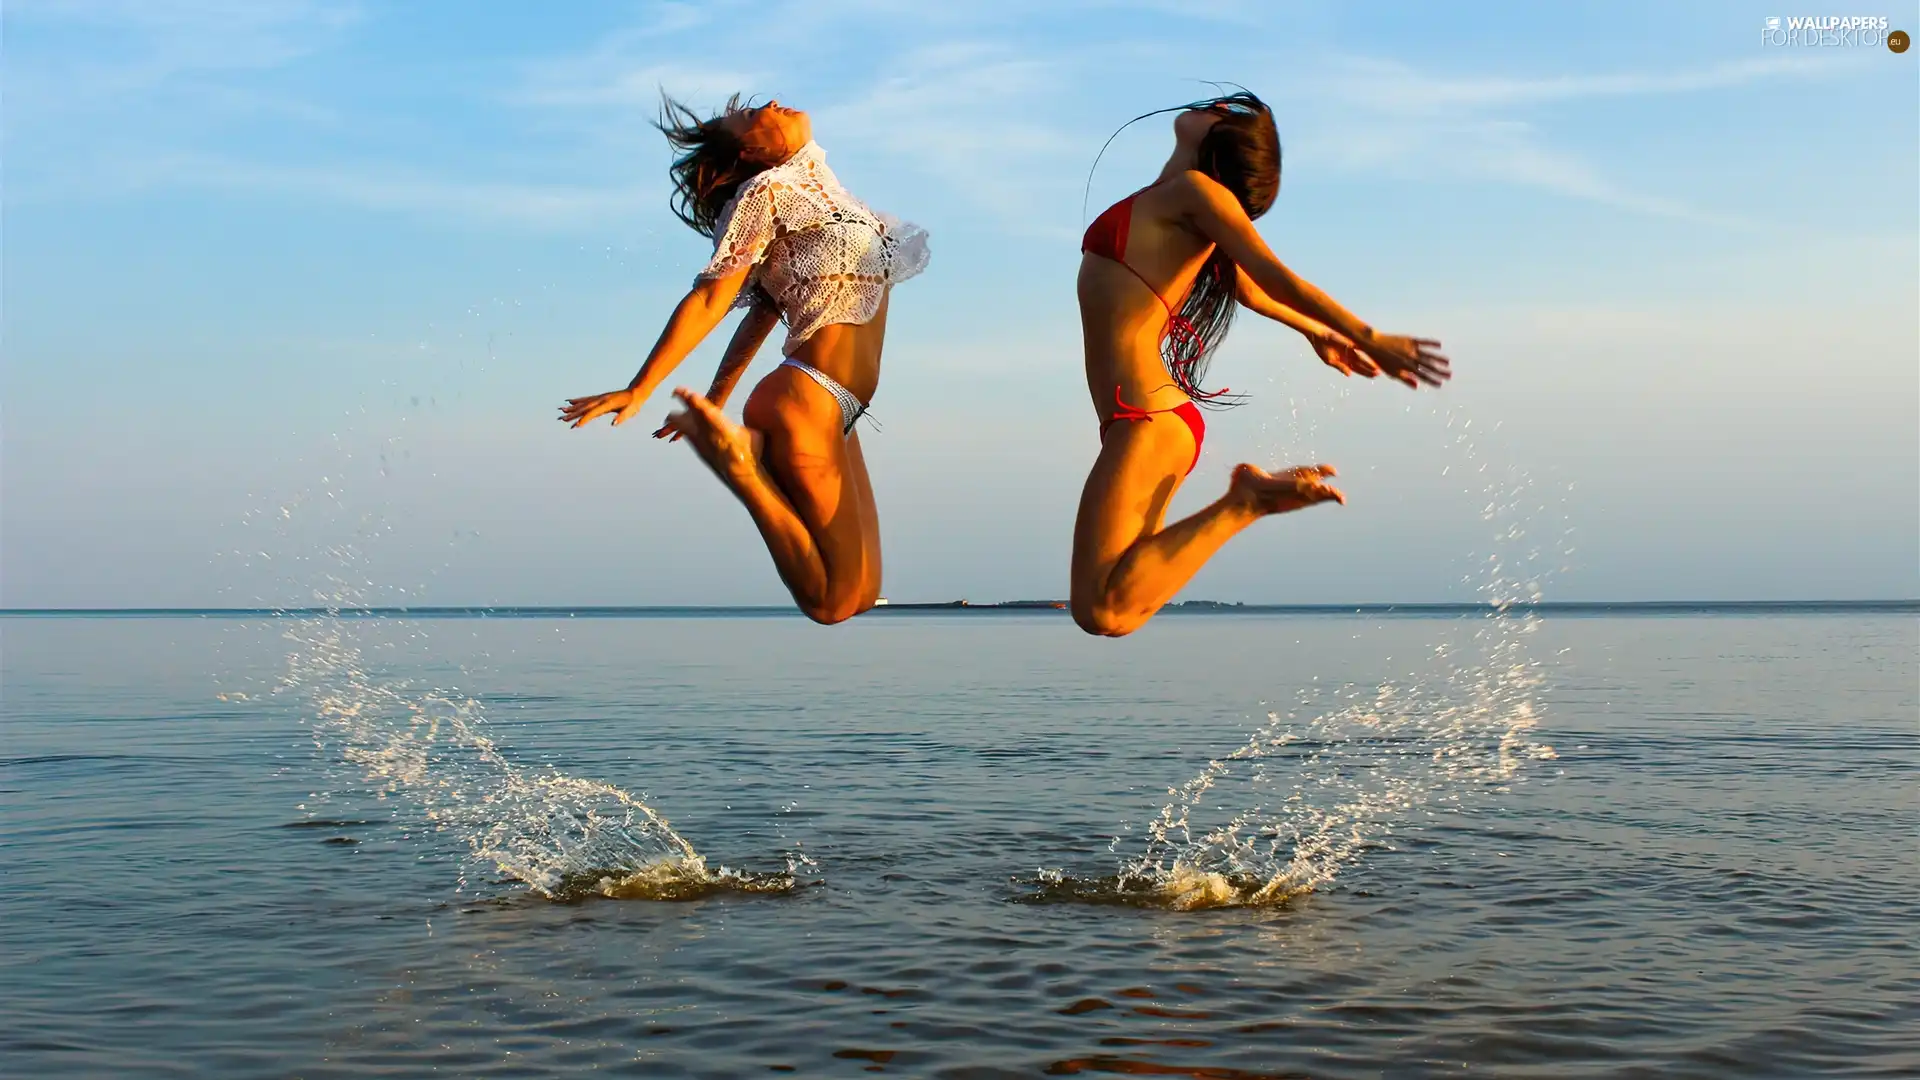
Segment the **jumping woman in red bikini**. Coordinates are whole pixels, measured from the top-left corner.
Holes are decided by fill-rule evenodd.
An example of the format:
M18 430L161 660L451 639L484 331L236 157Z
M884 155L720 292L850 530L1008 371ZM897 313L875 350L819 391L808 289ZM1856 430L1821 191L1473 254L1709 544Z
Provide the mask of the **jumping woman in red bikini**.
M1268 106L1245 91L1176 109L1174 150L1155 182L1105 210L1086 231L1078 287L1088 384L1100 422L1101 450L1084 488L1075 528L1070 607L1077 625L1090 634L1123 637L1148 621L1226 541L1259 518L1345 497L1326 482L1335 472L1329 465L1301 466L1270 474L1248 463L1236 466L1224 496L1184 520L1162 526L1167 505L1199 457L1206 426L1199 406L1224 404L1226 392L1201 389L1207 362L1229 328L1236 303L1300 331L1324 362L1344 374L1387 375L1411 387L1441 385L1451 374L1436 341L1378 333L1276 259L1253 225L1278 195L1281 161L1277 132Z
M747 308L706 398L682 387L674 392L683 406L655 436L684 438L748 509L799 609L818 623L835 624L874 606L881 590L879 519L855 424L877 391L890 288L924 269L929 253L924 230L874 212L840 185L812 137L808 114L777 103L743 109L736 95L719 115L704 120L668 99L660 128L683 154L672 166L678 217L716 242L714 256L675 311L638 373L625 389L569 400L559 417L576 428L609 413L616 426L629 419L734 306ZM754 387L737 426L720 409L761 344L781 320L786 323L785 360Z

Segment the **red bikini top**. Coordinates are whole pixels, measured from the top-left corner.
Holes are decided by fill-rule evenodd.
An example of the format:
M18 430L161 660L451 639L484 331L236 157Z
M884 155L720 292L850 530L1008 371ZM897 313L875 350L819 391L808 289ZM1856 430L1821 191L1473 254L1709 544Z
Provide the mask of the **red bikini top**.
M1115 203L1094 219L1085 232L1081 250L1125 264L1124 256L1129 236L1132 204L1138 191Z
M1094 219L1083 236L1082 251L1115 261L1127 269L1159 299L1168 314L1168 321L1162 336L1176 340L1176 352L1198 352L1195 348L1179 348L1197 344L1198 332L1191 322L1124 258L1129 238L1133 204L1138 195L1156 185L1149 185L1113 204ZM1188 382L1183 388L1196 398L1214 398L1230 392L1225 388L1217 392L1201 393Z
M1124 258L1129 238L1133 203L1139 194L1147 189L1143 188L1115 203L1094 219L1083 236L1082 251L1112 260L1126 268L1150 290L1168 312L1168 323L1163 335L1180 339L1194 337L1197 333L1189 320L1179 314L1176 308Z

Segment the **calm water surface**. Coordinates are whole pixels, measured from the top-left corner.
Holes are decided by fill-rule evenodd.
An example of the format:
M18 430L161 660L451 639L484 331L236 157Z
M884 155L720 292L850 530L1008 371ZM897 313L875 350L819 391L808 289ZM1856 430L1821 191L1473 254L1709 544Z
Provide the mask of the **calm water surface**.
M798 853L802 885L784 895L719 894L702 900L548 902L480 864L403 789L382 800L331 743L316 747L304 696L272 692L293 652L281 620L38 618L3 621L5 732L0 737L1 1048L8 1076L242 1077L871 1074L953 1077L1128 1074L1198 1077L1920 1075L1919 624L1913 614L1546 618L1525 643L1542 668L1535 739L1558 757L1524 762L1510 783L1452 791L1403 812L1324 889L1277 906L1196 911L1033 901L1039 870L1106 876L1177 788L1304 695L1417 678L1422 660L1475 619L1225 616L1165 618L1123 642L1086 640L1058 616L876 616L827 632L797 618L357 621L367 679L479 698L498 754L639 794L713 863L776 872ZM1206 806L1230 818L1245 792L1223 787Z

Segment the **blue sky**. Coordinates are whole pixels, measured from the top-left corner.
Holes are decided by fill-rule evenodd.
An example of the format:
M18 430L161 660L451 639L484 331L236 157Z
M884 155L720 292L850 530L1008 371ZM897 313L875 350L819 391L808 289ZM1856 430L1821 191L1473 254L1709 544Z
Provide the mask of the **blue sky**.
M1457 380L1436 395L1337 379L1282 329L1242 318L1214 373L1253 401L1217 419L1179 509L1213 499L1234 461L1335 463L1351 503L1264 522L1234 542L1185 595L1276 602L1469 599L1487 582L1489 555L1560 599L1920 596L1920 51L1762 47L1767 4L1320 4L1125 2L933 5L903 1L544 5L10 0L5 9L0 604L98 606L299 602L342 573L374 599L446 603L782 603L785 596L745 516L686 450L645 439L653 424L568 433L550 418L563 398L625 384L708 248L666 211L666 145L648 125L660 85L704 106L738 88L809 109L834 168L861 197L933 232L933 267L896 294L870 457L883 516L888 594L897 599L1063 596L1074 501L1098 443L1080 367L1072 282L1085 218L1153 175L1171 140L1161 117L1123 133L1081 197L1098 146L1127 117L1200 95L1203 78L1241 82L1274 104L1286 152L1283 194L1260 227L1284 260L1377 326L1445 340ZM725 330L673 380L704 386ZM1914 4L1859 11L1920 30Z

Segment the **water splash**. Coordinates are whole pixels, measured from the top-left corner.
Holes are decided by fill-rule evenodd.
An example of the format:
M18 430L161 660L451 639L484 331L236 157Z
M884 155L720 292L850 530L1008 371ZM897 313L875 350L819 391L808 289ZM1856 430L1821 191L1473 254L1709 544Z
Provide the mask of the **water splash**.
M1539 619L1516 603L1540 600L1546 553L1530 536L1551 509L1532 500L1532 480L1514 465L1495 469L1481 455L1473 422L1450 413L1446 424L1471 496L1482 502L1481 519L1492 527L1491 544L1468 581L1488 604L1487 615L1433 624L1441 628L1425 671L1372 686L1303 689L1290 709L1272 711L1244 743L1166 794L1171 798L1136 838L1116 837L1110 850L1123 858L1118 873L1084 878L1047 868L1029 882L1031 900L1120 904L1189 910L1278 904L1328 885L1368 851L1387 847L1395 828L1420 813L1457 805L1481 793L1506 790L1527 761L1554 757L1551 747L1533 740L1542 670L1526 648ZM1209 807L1242 807L1210 816Z
M230 670L217 678L228 700L247 700L270 693L294 702L328 768L357 774L323 798L353 801L363 793L409 807L392 817L404 824L422 817L434 832L458 836L471 863L459 882L464 890L475 872L522 883L536 895L560 901L595 896L686 900L718 892L787 892L808 858L790 853L785 873L756 874L714 867L652 807L616 786L514 762L491 738L483 704L453 688L420 686L382 671L376 661L395 643L382 637L393 629L422 639L419 624L335 616L341 610L413 604L452 559L433 566L434 541L413 500L438 455L457 451L456 429L442 422L442 400L457 403L473 374L500 360L495 347L515 334L521 300L497 298L467 305L457 318L431 321L406 339L370 342L370 354L387 360L379 385L367 385L360 406L333 417L295 462L315 478L301 490L261 500L235 524L233 547L222 553L229 597L247 607L311 606L337 613L326 617L274 620L266 624L293 644L278 678ZM476 533L462 524L444 540L449 548L469 542ZM255 624L234 626L235 633L257 633Z
M1244 743L1177 788L1144 831L1144 844L1112 878L1076 880L1059 873L1042 876L1041 893L1060 899L1096 899L1181 909L1276 904L1325 886L1363 854L1385 846L1395 827L1416 812L1459 803L1479 792L1503 789L1526 761L1554 756L1552 749L1530 739L1537 720L1532 695L1541 680L1520 649L1533 617L1493 615L1475 620L1467 651L1445 641L1433 650L1439 661L1469 651L1475 661L1453 667L1448 677L1303 693L1292 710L1272 711ZM1210 828L1199 821L1208 803L1246 808Z
M377 799L403 799L418 807L434 830L456 834L479 865L490 866L548 899L567 901L594 896L666 900L693 899L722 892L781 893L794 889L803 857L793 856L785 873L759 874L714 867L654 809L618 787L545 768L527 768L508 759L487 733L482 703L440 688L422 688L372 672L357 637L372 623L324 617L298 620L285 636L295 644L279 691L300 696L315 739L322 749L360 772Z
M458 837L469 863L458 884L466 890L477 872L495 881L501 874L549 900L570 901L596 896L631 899L687 900L725 892L786 893L799 886L798 872L812 862L799 853L789 855L785 873L750 873L712 865L654 809L619 787L513 761L490 736L483 703L447 686L423 686L383 671L375 660L397 644L383 636L396 630L419 641L426 633L418 624L352 617L352 610L384 604L407 604L411 590L384 581L377 554L393 530L380 483L390 468L383 444L378 477L357 474L373 456L341 453L321 482L319 497L296 498L255 517L258 560L276 567L279 595L301 595L327 615L272 621L292 647L271 694L291 700L330 770L344 766L357 775L338 798L353 799L364 789L375 799L405 803L424 819L431 832Z

